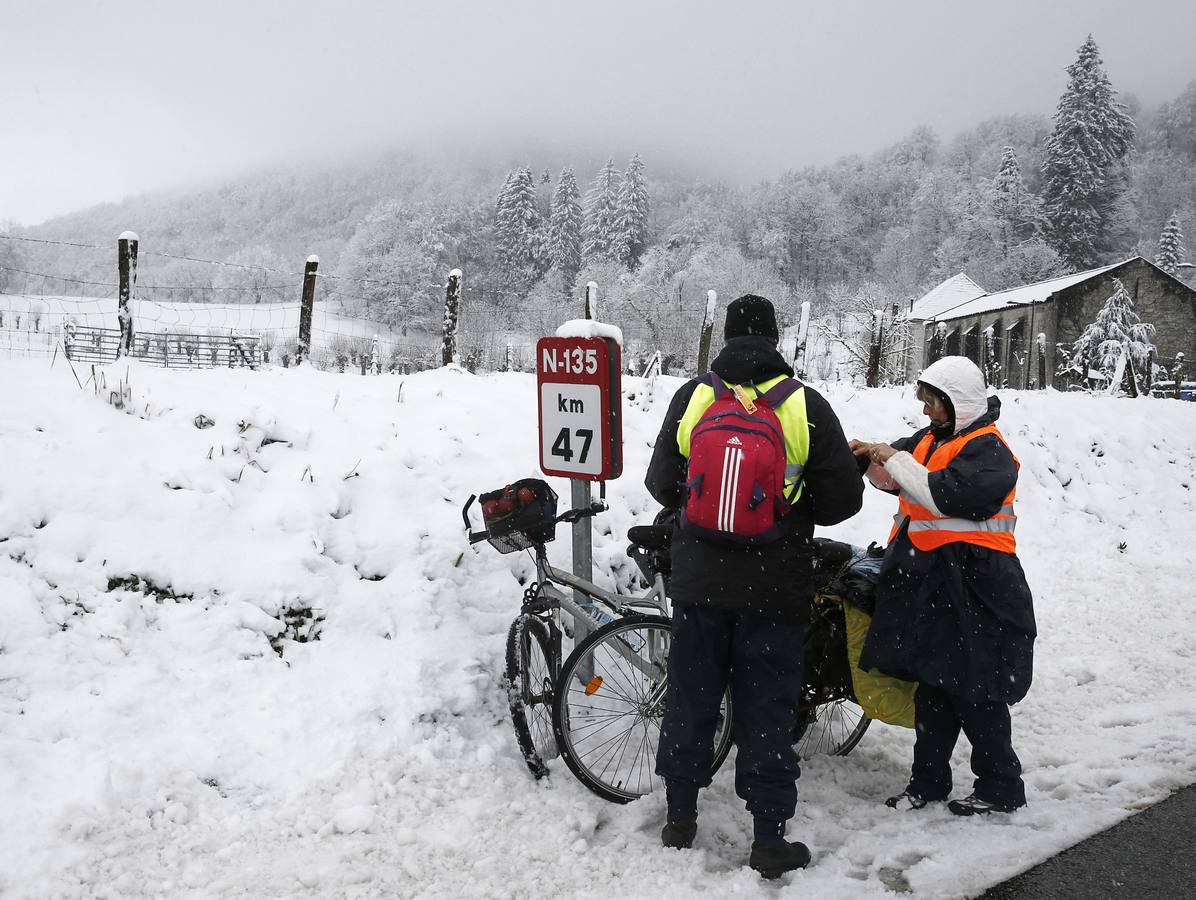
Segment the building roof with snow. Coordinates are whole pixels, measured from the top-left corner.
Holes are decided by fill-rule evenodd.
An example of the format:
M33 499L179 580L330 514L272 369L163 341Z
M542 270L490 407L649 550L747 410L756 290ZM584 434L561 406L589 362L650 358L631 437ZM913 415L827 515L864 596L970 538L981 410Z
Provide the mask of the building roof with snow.
M983 296L988 292L964 273L960 272L941 283L913 304L906 317L913 320L923 320L934 319L942 313Z
M1120 262L987 294L963 272L943 282L916 302L901 316L913 325L905 365L906 378L915 379L919 371L943 355L962 355L975 361L997 383L1015 389L1050 386L1068 387L1067 377L1059 372L1060 354L1076 343L1088 323L1094 322L1112 293L1114 279L1122 280L1132 297L1136 314L1154 327L1155 362L1174 367L1179 359L1196 359L1196 289L1137 254Z
M1131 257L1117 263L992 293L982 292L971 297L966 296L969 291L960 279L975 287L975 282L962 273L942 283L914 304L909 317L924 320L946 320L993 311L1005 308L1044 302L1055 293L1105 273L1138 257ZM952 297L959 298L954 302L950 302Z

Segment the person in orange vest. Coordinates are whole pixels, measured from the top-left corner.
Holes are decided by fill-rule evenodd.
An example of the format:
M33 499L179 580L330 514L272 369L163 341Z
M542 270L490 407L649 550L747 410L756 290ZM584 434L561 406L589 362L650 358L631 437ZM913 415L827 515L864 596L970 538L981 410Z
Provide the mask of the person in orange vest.
M851 440L850 445L871 483L900 497L878 584L875 613L859 666L920 683L915 696L916 735L911 778L904 791L885 800L889 807L911 811L948 799L952 790L951 756L961 729L972 745L971 767L975 778L970 796L949 801L948 809L957 816L1012 811L1026 804L1021 765L1012 745L1009 705L1020 701L1030 688L1036 628L1031 593L1016 552L1014 506L1019 463L995 423L1000 415L1000 399L988 396L980 368L966 358L949 355L928 366L917 382L917 394L930 425L890 445Z

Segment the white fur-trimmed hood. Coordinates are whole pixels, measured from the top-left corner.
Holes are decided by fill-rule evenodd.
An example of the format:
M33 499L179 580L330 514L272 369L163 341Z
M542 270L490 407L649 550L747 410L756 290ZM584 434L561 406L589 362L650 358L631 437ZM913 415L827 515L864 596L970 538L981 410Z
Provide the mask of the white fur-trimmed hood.
M936 388L950 398L954 409L954 433L958 433L969 426L988 411L988 399L983 373L971 360L961 356L946 356L933 363L922 372L917 380Z

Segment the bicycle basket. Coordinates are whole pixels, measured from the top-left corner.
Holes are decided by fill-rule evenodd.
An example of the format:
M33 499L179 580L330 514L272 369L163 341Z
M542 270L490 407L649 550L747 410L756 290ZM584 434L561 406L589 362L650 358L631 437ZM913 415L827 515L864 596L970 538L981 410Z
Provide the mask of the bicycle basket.
M546 482L540 479L530 478L519 480L496 490L480 495L487 541L501 553L510 553L554 540L558 496Z

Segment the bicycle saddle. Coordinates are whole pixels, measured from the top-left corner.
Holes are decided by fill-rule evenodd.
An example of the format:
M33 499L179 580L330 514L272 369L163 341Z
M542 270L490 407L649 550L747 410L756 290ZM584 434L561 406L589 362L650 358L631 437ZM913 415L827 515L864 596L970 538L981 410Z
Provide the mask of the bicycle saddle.
M632 544L653 550L663 550L668 548L671 542L673 530L672 525L650 525L632 526L628 531L628 539Z

